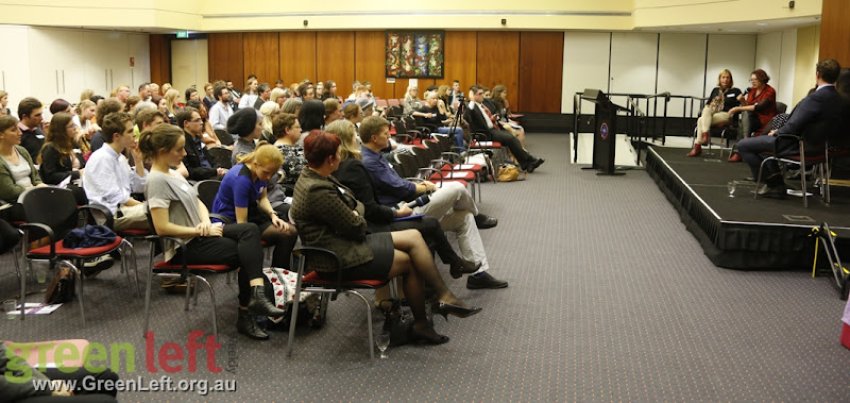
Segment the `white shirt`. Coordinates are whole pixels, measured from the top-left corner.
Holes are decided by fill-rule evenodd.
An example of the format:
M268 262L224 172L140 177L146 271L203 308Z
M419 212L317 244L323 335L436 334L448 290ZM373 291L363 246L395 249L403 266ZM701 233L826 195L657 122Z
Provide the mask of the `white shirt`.
M216 102L212 107L209 112L209 120L214 130L226 130L227 122L228 118L234 113L229 103L224 104L221 102Z
M238 106L239 109L246 108L253 108L255 103L258 98L258 94L244 94L240 99Z
M116 153L108 143L90 155L84 172L83 187L90 203L101 205L108 208L114 216L119 206L129 200L132 193L144 193L146 179L144 176L140 177L130 166L127 158L122 154Z

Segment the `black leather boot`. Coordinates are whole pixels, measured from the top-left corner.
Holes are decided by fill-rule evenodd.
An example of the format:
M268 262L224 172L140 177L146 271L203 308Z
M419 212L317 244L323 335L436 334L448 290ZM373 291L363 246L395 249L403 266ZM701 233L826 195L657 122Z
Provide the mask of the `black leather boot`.
M264 286L251 286L251 298L247 308L249 312L255 315L261 316L280 317L284 315L285 311L274 306L266 297Z
M237 328L238 332L251 338L257 340L265 340L269 339L269 335L260 328L257 324L253 314L251 314L247 309L238 309Z

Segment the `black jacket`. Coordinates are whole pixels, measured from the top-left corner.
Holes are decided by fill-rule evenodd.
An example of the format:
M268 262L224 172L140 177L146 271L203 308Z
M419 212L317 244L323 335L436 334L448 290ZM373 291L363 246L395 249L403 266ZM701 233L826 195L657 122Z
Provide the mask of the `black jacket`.
M348 158L340 163L339 167L333 176L352 191L356 199L363 203L365 210L365 218L371 232L383 232L378 227L385 227L392 223L394 218L394 213L392 208L378 203L371 177L369 173L361 161L353 158Z
M846 102L838 93L834 86L826 86L814 92L800 101L793 111L787 123L778 130L778 134L789 134L802 135L808 144L817 145L827 140L834 145L840 145L847 142L847 135L844 133L848 125L847 117L848 107Z
M40 128L36 127L25 131L22 130L21 145L27 150L34 161L35 161L45 141L45 136L43 132Z
M42 151L42 160L39 169L39 173L45 184L57 185L69 176L74 180L79 179L81 173L72 169L72 158L77 158L80 164L80 168L84 166L84 162L82 158L79 154L73 154L69 156L63 156L52 144L45 147Z
M217 177L217 169L205 153L205 149L197 146L201 141L194 138L191 134L184 132L185 138L185 143L184 147L186 154L182 160L189 174L189 180L198 181ZM210 167L204 167L201 163L202 158L210 163Z

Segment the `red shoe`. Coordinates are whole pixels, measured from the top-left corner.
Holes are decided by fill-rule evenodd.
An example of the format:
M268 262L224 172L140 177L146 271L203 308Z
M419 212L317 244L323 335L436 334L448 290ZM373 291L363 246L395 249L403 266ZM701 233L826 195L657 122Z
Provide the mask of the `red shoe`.
M728 162L734 163L736 162L740 162L743 160L742 159L739 153L735 152L733 153L732 153L728 159Z
M700 143L696 143L692 149L687 155L687 157L696 157L700 155L701 155L701 151L702 151Z

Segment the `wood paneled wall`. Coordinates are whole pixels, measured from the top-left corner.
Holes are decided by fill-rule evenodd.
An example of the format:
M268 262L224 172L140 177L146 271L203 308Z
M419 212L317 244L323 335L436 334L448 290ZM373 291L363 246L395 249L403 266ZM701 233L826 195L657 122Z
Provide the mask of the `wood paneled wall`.
M216 33L208 36L208 60L209 76L211 81L218 80L226 80L233 81L236 88L241 88L246 80L247 74L244 73L244 62L245 58L243 37L243 33ZM256 57L263 57L255 53L251 53ZM199 82L199 88L202 88Z
M239 89L247 81L247 76L253 74L259 77L274 77L280 72L279 41L279 35L275 32L261 32L259 33L244 33L242 37L243 43L243 71L245 78L241 84L234 83Z
M850 25L847 20L850 15L850 1L844 0L823 0L822 8L819 59L832 58L836 59L842 67L850 67Z
M410 81L406 79L398 79L393 83L386 83L384 62L384 31L296 31L292 32L226 33L212 33L208 35L210 80L229 79L242 86L248 74L255 73L262 82L274 83L278 78L290 83L307 79L314 81L336 80L339 96L346 97L351 91L353 80L371 81L374 94L381 98L403 98ZM445 74L443 79L418 79L419 97L431 85L450 85L454 79L459 80L464 91L475 82L492 88L496 84L506 85L512 109L518 112L560 113L563 42L564 32L470 31L447 31L445 38Z
M160 83L171 82L171 56L170 35L160 34L149 34L150 54L150 69L152 82Z
M557 32L521 32L520 37L518 103L513 103L510 92L508 94L512 105L516 105L523 110L551 113L560 113L562 91L564 34Z

